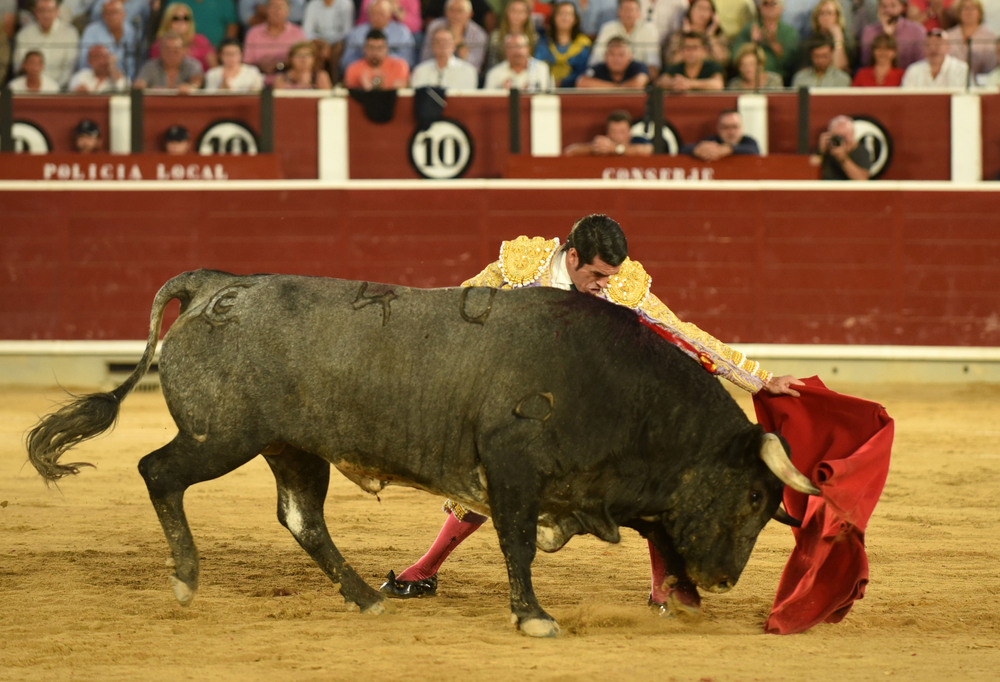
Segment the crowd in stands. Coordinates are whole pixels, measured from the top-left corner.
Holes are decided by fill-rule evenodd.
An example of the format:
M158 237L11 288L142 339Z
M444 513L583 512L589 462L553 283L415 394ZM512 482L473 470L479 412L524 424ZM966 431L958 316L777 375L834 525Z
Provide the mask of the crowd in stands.
M368 90L423 86L463 89L643 88L654 85L670 91L709 90L772 90L789 87L848 87L957 88L1000 85L999 0L752 0L0 0L0 83L16 93L107 92L138 88L176 92L209 91L252 92L265 87L328 90L337 85Z

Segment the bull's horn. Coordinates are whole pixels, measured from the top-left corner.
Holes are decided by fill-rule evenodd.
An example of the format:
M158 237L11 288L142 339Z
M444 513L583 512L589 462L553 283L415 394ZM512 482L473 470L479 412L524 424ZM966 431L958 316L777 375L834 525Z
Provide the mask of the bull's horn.
M791 516L783 507L779 506L772 516L773 519L783 524L798 528L802 526L802 521Z
M808 478L794 467L779 439L776 435L769 433L764 435L763 441L760 453L761 458L771 471L784 483L796 491L812 495L820 495L820 490L814 486Z

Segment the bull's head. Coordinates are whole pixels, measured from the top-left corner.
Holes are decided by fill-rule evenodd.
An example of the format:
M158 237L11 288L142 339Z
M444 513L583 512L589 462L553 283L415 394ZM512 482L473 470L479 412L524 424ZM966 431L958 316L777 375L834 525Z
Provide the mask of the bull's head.
M750 555L759 533L771 518L795 523L780 507L784 484L806 494L820 494L809 480L792 465L783 442L776 436L755 429L735 438L724 456L712 462L703 461L684 472L681 483L673 494L669 510L661 517L662 531L650 537L664 556L671 574L688 578L702 589L718 592L725 591L735 585Z

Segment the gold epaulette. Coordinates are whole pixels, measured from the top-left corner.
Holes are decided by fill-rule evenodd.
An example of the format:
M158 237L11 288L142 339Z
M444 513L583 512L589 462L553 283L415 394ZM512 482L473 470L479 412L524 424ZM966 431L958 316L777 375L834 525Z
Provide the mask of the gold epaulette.
M649 292L651 284L651 278L640 263L627 258L622 262L619 272L610 278L605 293L606 298L613 303L633 309L637 308L642 304Z
M498 263L494 262L489 264L483 271L474 277L463 282L461 286L466 287L480 287L503 288L503 276L500 270Z
M500 251L499 266L504 282L515 288L529 285L537 282L549 264L559 245L559 239L545 239L541 237L530 238L525 236L520 236L513 240L503 242Z

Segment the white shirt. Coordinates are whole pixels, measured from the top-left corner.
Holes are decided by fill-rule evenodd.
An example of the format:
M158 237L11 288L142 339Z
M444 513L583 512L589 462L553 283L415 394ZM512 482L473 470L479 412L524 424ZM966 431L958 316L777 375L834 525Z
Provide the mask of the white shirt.
M86 91L90 93L123 92L128 90L129 85L128 80L122 73L116 81L113 81L109 78L99 80L91 68L86 68L78 71L73 75L69 82L68 90L73 93L81 86L85 87Z
M410 86L415 89L421 87L432 86L458 90L474 90L478 88L478 73L472 64L452 55L443 69L439 68L435 59L426 60L417 65L411 73Z
M205 76L204 87L205 91L250 92L255 92L263 89L264 81L262 74L256 66L248 64L243 64L235 78L229 81L227 88L223 89L223 67L219 66L209 69Z
M8 82L8 86L11 92L18 94L41 94L60 93L60 88L58 82L43 73L41 76L41 86L39 90L35 91L29 91L27 87L27 77L23 75Z
M622 36L629 40L634 59L658 70L661 66L660 47L660 40L656 28L651 22L642 20L637 21L631 32L627 32L619 20L606 23L600 30L592 47L589 64L593 65L605 62L605 51L609 40L616 36Z
M352 0L334 0L328 7L323 0L310 0L305 9L302 28L309 40L320 39L331 44L343 41L353 27L355 8Z
M56 17L48 33L43 33L39 25L35 22L26 25L17 32L15 41L17 46L14 55L13 65L15 73L19 70L27 52L35 50L43 54L45 62L44 73L54 79L62 87L68 83L76 68L78 47L80 36L75 28Z
M516 89L529 92L540 92L553 88L548 64L534 58L530 58L527 68L519 73L515 73L511 70L509 62L505 60L493 67L487 72L483 88L485 90L495 90Z
M950 55L946 55L937 77L932 77L930 66L925 58L908 66L902 80L901 87L906 88L965 88L968 75L968 65L964 62L955 58Z

